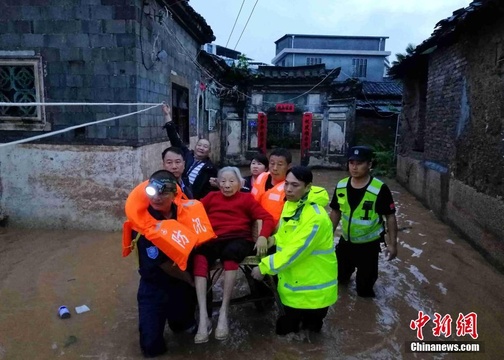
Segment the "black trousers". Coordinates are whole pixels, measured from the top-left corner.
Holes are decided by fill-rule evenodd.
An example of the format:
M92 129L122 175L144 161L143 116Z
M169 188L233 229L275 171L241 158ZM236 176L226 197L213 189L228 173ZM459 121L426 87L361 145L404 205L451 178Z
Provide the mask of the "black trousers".
M298 332L301 325L301 329L307 329L314 332L320 332L323 324L323 320L326 316L328 311L328 307L317 309L298 309L284 306L285 315L279 317L276 324L276 334L281 335L285 335L291 332Z
M344 284L348 283L353 272L357 269L356 278L356 284L357 294L362 297L375 297L375 293L373 287L378 277L378 255L381 250L380 245L381 239L367 243L361 244L355 244L341 238L336 248L336 253L338 264L338 284Z
M253 255L253 249L256 243L240 238L233 238L231 239L219 240L207 242L194 249L194 253L202 255L207 258L209 269L214 263L219 258L222 262L226 260L235 261L233 262L239 263L245 259L248 255Z
M154 357L163 354L167 350L163 335L167 321L170 328L173 332L180 332L188 329L196 324L194 316L196 304L196 298L195 289L188 284L180 280L176 279L162 286L145 280L141 278L137 295L139 315L140 346L144 357Z

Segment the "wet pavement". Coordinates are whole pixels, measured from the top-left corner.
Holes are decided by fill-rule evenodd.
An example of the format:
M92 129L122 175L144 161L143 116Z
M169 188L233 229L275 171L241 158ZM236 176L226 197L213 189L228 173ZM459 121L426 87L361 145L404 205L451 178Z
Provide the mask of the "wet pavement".
M236 305L231 308L231 337L222 343L212 338L208 344L194 345L190 335L175 335L166 330L169 352L163 359L239 359L243 358L284 360L311 359L501 359L504 352L504 280L504 275L496 271L476 251L393 180L387 180L397 203L399 232L399 258L389 263L381 258L379 279L375 287L377 299L363 299L356 296L354 277L347 287L339 287L339 301L331 307L321 334L313 335L298 334L280 338L273 333L277 311L273 304L267 311L258 312L252 304ZM136 293L138 282L135 257L121 258L121 235L117 233L70 231L26 230L6 228L0 230L0 359L142 359L138 345ZM433 317L435 313L452 316L452 335L446 340L469 341L472 337L456 335L456 321L459 314L477 313L478 341L483 342L484 353L460 354L406 353L406 342L416 340L416 331L409 329L410 322L418 317L419 310ZM335 184L346 173L326 170L314 170L315 183L326 187L332 194ZM72 314L71 318L62 320L56 315L59 305L67 305ZM423 329L425 340L445 340L432 336L433 322L432 318ZM90 309L88 313L76 314L75 307L86 304ZM237 295L247 291L243 281L236 290Z

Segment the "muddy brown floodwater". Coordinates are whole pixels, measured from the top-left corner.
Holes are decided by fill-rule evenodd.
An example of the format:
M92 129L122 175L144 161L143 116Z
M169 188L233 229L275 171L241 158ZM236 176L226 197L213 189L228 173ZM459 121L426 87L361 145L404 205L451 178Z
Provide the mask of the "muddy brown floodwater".
M261 313L250 303L231 307L231 337L222 343L212 338L208 344L194 345L190 335L175 335L166 330L169 353L161 358L180 359L323 359L502 359L504 352L504 276L493 268L473 249L451 229L438 220L411 195L393 180L388 180L397 204L399 231L399 257L391 262L381 261L379 279L375 286L377 298L373 300L356 297L354 278L348 287L340 287L339 301L330 309L321 334L314 336L294 335L279 337L273 333L277 311L274 307ZM6 228L0 234L0 359L142 359L138 345L136 293L138 280L135 257L121 258L121 233L84 231L34 230ZM484 347L484 353L459 354L406 353L406 342L416 340L416 332L409 328L411 320L416 319L420 310L433 317L435 313L452 316L452 336L447 340L470 341L470 336L456 336L456 321L459 314L477 313L477 334ZM324 186L332 193L336 182L346 173L327 170L314 170L316 184ZM72 313L71 318L62 320L56 315L59 305L66 305ZM432 318L423 329L426 340L440 340L432 335L433 323ZM88 313L76 314L75 307L86 304L90 309ZM247 291L242 281L236 292Z

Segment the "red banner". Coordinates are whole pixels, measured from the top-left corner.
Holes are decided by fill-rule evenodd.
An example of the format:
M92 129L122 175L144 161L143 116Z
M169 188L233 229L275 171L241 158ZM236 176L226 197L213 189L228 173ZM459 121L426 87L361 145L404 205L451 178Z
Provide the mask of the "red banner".
M261 153L266 154L267 150L267 117L265 113L263 112L259 112L258 115L257 131L258 143L258 148L263 152Z
M304 165L308 165L309 159L309 151L311 146L312 138L312 124L313 114L310 112L304 112L302 119L302 126L301 149L301 163Z
M295 105L292 103L279 103L277 104L276 105L276 112L294 112L295 110Z

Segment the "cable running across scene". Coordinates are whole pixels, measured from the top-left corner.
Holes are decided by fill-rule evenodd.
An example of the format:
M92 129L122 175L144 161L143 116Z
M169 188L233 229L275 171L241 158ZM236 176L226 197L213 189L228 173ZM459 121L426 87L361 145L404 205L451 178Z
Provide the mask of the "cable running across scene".
M15 145L29 142L49 137L55 135L63 133L80 128L88 126L106 122L123 118L141 113L158 107L164 104L163 103L159 103L144 109L140 110L126 114L113 117L86 123L73 126L63 129L39 135L6 143L0 143L0 147L5 147L11 145ZM78 104L87 105L92 104L97 105L92 103L49 103L53 105L57 105L68 104L65 106L70 106ZM2 106L20 106L19 103L0 103L0 107L3 104L8 104ZM35 103L33 104L46 105L45 103ZM29 103L22 103L22 107ZM113 105L111 104L99 104L102 105ZM140 105L135 103L129 105ZM124 105L124 103L119 103L120 105Z

